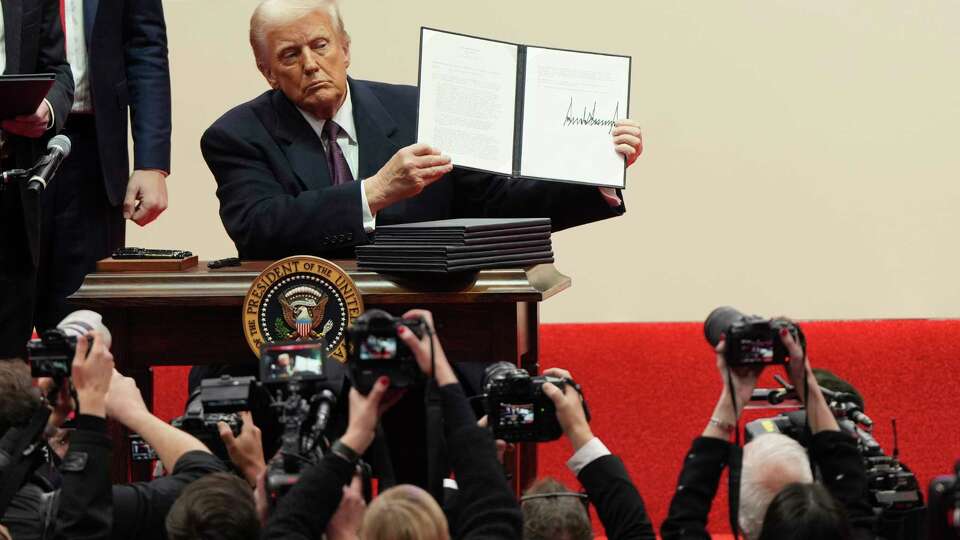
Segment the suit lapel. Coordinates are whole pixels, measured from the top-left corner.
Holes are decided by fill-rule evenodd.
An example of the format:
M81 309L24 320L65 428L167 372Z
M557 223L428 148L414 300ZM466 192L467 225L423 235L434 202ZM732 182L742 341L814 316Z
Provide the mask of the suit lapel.
M271 97L276 123L274 127L277 138L284 142L281 146L293 170L305 189L319 189L331 185L325 152L320 139L300 112L284 95L281 91L273 90Z
M89 50L95 21L98 12L99 0L83 0L84 33L87 49Z
M18 73L20 66L21 34L22 26L22 0L2 0L2 8L4 20L5 48L6 65L5 69L5 73L12 74Z
M381 102L362 81L356 81L349 79L354 118L359 146L359 178L367 178L378 172L381 167L400 149L400 144L392 139L398 128L395 122Z

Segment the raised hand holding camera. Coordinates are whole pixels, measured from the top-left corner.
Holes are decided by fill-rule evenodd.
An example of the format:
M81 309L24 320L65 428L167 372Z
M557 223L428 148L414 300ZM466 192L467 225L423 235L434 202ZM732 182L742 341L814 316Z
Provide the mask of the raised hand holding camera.
M556 417L565 434L568 438L575 452L594 438L588 422L582 396L571 384L565 384L562 389L550 382L543 382L542 392L553 402L556 410ZM552 368L545 371L545 375L555 377L572 383L572 376L568 371L558 368Z
M114 367L113 357L108 348L106 340L100 332L94 331L88 335L76 337L76 346L74 358L72 365L72 378L73 384L77 391L79 410L82 414L106 417L106 397L109 390Z

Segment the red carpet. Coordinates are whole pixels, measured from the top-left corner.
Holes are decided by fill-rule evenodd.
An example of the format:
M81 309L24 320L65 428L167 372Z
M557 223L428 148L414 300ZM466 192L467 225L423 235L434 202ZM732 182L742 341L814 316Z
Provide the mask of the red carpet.
M702 336L702 323L547 324L541 327L541 368L566 367L583 386L594 417L592 428L608 447L623 458L643 496L657 529L665 516L682 457L692 439L701 432L721 389L713 355ZM957 360L960 356L960 321L897 320L893 321L827 321L804 323L812 366L830 369L856 386L866 399L866 412L876 423L875 435L888 453L893 449L890 418L897 418L902 460L916 472L924 488L932 476L951 471L954 460L960 457L960 421L955 398L960 381ZM186 380L183 368L156 368L155 411L167 420L182 411ZM555 476L573 488L578 484L563 464L571 452L565 439L541 446L540 474ZM726 499L722 487L711 517L711 528L719 532L728 531L725 511ZM774 385L766 373L761 384Z

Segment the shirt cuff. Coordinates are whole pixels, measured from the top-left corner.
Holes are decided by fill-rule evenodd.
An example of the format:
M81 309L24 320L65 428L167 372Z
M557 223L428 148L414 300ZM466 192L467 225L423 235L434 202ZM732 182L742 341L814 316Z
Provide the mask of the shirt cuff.
M48 130L54 127L56 122L55 119L55 114L54 109L51 103L45 98L43 100L47 105L50 117L48 124L46 129Z
M566 463L567 467L572 471L575 476L578 476L581 470L595 460L607 455L612 454L598 437L594 437L579 449L574 454Z
M376 218L370 209L367 199L365 188L366 179L361 180L360 193L361 191L361 205L363 213L363 228L366 233L371 233L375 230L376 222Z
M603 197L610 207L617 208L623 204L622 199L618 196L615 188L605 187L600 187L599 189Z

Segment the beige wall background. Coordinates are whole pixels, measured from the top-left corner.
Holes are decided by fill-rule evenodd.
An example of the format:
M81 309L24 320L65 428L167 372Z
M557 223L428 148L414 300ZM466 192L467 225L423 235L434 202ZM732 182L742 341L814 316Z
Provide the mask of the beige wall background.
M626 216L559 233L554 238L559 268L575 279L573 288L542 306L546 322L700 320L716 305L730 303L752 312L816 318L954 317L960 315L960 251L956 237L960 231L960 136L960 31L960 3L952 1L779 0L658 2L645 0L548 1L544 0L342 0L342 12L353 39L351 76L400 83L416 83L419 26L423 25L524 43L631 55L634 61L630 113L644 125L645 154L629 172ZM199 153L199 136L221 113L267 89L254 66L245 35L255 0L165 0L174 96L173 175L169 178L170 209L148 228L128 227L128 245L187 248L210 260L236 253L218 218L215 184Z

